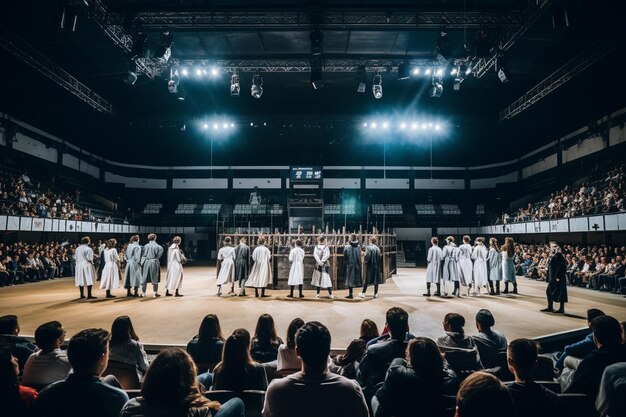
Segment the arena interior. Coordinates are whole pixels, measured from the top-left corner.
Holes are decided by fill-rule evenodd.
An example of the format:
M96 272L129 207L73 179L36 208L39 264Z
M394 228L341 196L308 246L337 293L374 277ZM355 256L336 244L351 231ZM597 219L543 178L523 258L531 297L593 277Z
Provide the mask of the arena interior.
M0 395L8 416L389 416L463 417L516 416L626 416L626 308L626 78L626 10L620 2L565 0L411 0L383 1L21 0L0 4L0 359ZM97 366L81 370L89 348L99 350Z

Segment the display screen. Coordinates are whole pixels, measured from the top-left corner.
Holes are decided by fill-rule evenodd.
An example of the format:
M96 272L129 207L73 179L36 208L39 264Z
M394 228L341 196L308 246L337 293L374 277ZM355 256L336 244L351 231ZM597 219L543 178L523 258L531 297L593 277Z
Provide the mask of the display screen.
M290 181L315 181L322 180L322 167L292 167L290 172Z

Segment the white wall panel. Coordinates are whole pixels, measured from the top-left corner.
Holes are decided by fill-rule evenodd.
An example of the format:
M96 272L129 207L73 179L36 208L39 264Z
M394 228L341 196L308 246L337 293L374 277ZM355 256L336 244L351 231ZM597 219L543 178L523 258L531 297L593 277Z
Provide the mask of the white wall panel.
M615 214L611 215L605 215L604 218L604 222L605 230L608 231L614 231L619 230L618 219L619 215Z
M590 216L589 219L589 231L604 231L604 216L600 215L601 216Z
M7 216L3 215L0 215L0 230L6 230L7 226Z
M144 178L128 177L117 175L107 171L105 174L105 182L115 183L119 183L123 184L127 188L134 188L157 189L166 189L167 183L165 179L148 179Z
M227 189L228 185L228 178L174 178L172 181L172 185L173 189Z
M7 226L6 230L13 231L21 230L20 229L20 217L16 216L8 216L7 221Z
M563 163L566 163L599 151L604 148L604 139L601 137L593 137L584 140L578 143L573 145L568 148L563 150Z
M56 149L52 147L48 147L41 142L19 133L17 133L15 142L13 142L13 149L17 150L42 159L55 163L57 162L57 157L58 153Z
M529 166L522 169L522 176L524 179L555 167L557 166L557 154L552 154L547 157Z
M623 142L626 141L626 127L614 126L610 128L609 133L609 146L613 146Z
M463 179L414 179L414 185L415 189L464 189L465 183Z
M73 155L66 153L65 152L62 156L62 164L67 167L75 170L79 170L79 158Z
M409 189L409 179L385 178L372 179L368 178L366 181L366 189Z
M360 189L360 178L323 178L323 185L325 189L342 189L340 188L349 189Z
M580 217L578 218L570 218L569 221L569 228L571 232L577 232L584 231L584 232L588 231L588 221L587 217Z
M44 229L44 219L42 218L33 218L32 225L32 230L35 231L43 231Z
M233 189L252 189L256 186L260 189L281 189L281 178L233 178Z
M80 172L87 174L95 178L99 178L100 176L100 171L98 167L96 166L81 160L80 163ZM135 187L138 188L144 188L142 187Z
M513 172L501 176L488 178L478 179L474 179L470 180L470 189L480 189L495 188L497 184L506 183L512 183L517 182L517 172Z

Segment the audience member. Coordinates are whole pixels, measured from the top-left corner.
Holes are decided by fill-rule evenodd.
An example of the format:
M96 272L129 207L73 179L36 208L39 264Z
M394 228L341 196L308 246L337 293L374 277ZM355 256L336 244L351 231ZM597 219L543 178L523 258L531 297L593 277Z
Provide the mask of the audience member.
M149 366L146 352L135 331L129 316L120 316L113 321L111 330L110 353L109 360L135 366L137 370L139 378L141 379Z
M150 366L145 376L141 390L142 395L127 402L120 413L120 417L159 416L228 417L245 417L245 406L241 399L233 398L223 404L207 399L202 393L196 379L196 368L190 356L182 350L175 348L161 350Z
M20 372L22 371L27 360L37 349L37 347L26 339L19 336L20 329L17 316L13 315L6 315L1 317L0 318L0 344L6 344L10 346L12 353L18 360Z
M368 417L368 409L361 389L357 383L341 376L333 374L327 371L327 365L330 351L331 337L327 328L319 322L308 322L298 330L296 338L296 350L302 361L302 370L284 378L274 380L267 389L263 411L263 417L319 416L332 417Z
M187 345L187 351L191 356L196 364L216 364L221 360L224 343L224 339L218 317L212 313L204 317L199 328L198 333Z
M485 368L493 368L499 365L497 358L499 354L506 352L507 346L507 338L501 333L491 328L495 325L495 320L491 312L487 309L480 309L475 318L478 334L471 337L478 349L481 362Z
M445 407L442 395L455 395L459 385L457 375L447 368L442 355L437 345L433 340L421 336L410 341L407 350L407 359L396 358L392 361L383 384L372 399L372 409L374 417L391 417L414 416L416 409L419 409L419 415L426 417L440 415Z
M222 360L216 365L213 375L213 389L238 391L249 390L266 390L268 383L265 368L260 364L253 361L250 355L250 335L248 331L244 329L237 329L226 339L223 351Z
M483 372L475 372L464 380L461 385L457 394L457 400L455 417L516 417L515 409L511 395L505 386L493 375Z
M286 342L287 343L279 345L277 361L277 371L288 370L297 370L301 369L301 359L299 358L295 349L295 340L297 331L304 325L304 320L297 318L292 320L288 328Z
M18 381L19 367L16 357L11 354L11 347L5 343L0 346L0 393L2 416L15 417L27 416L33 403L37 397L37 391L32 388L20 385Z
M272 315L266 314L262 314L258 319L250 350L252 358L259 363L266 363L274 361L277 359L278 351L278 347L283 343L277 333Z
M532 376L532 372L537 365L537 346L536 342L526 339L516 339L509 344L507 353L508 367L516 380L508 385L517 413L517 417L552 417L556 415L558 407L558 396L554 393L533 381Z
M356 375L358 367L366 351L368 342L379 337L378 329L375 323L369 319L364 319L361 324L360 329L360 338L352 340L344 353L333 358L329 364L329 371L336 373L350 379L356 379Z
M606 367L614 363L626 361L626 350L624 345L622 345L622 330L620 324L615 318L606 315L594 318L591 323L594 342L597 348L586 356L575 371L562 374L560 380L562 388L562 392L569 393L580 393L587 394L590 398L595 399L597 395L603 372Z
M103 329L96 329L92 328L81 331L72 337L69 343L67 355L74 371L65 380L54 383L45 388L40 394L34 406L34 415L41 417L87 416L94 417L115 417L119 416L121 409L128 400L128 395L122 390L101 381L100 376L107 366L109 355L109 349L110 333Z
M22 379L22 384L39 389L44 387L52 383L66 379L71 370L71 365L65 351L60 348L64 342L66 332L61 323L57 321L52 321L41 325L35 330L35 337L36 343L40 350L32 354L26 362Z
M445 316L443 324L446 335L438 339L437 343L443 354L451 369L458 373L465 371L474 371L483 369L478 349L472 338L465 335L464 330L465 320L462 315L454 313L449 313Z
M622 416L626 415L626 361L607 366L604 372L600 384L598 395L595 404L597 410L601 417L605 417Z
M408 319L408 313L403 309L399 307L392 307L386 313L386 325L389 331L389 339L370 345L367 350L360 363L357 373L357 380L362 388L366 398L369 400L375 393L378 384L384 381L386 372L393 359L398 358L404 358L406 350L406 335L409 330Z
M568 359L568 368L575 370L578 366L584 357L596 349L596 346L593 339L593 333L591 330L588 335L583 340L570 345L565 346L564 351L558 355L555 365L555 368L560 371L564 369L566 359ZM598 309L593 308L587 310L587 322L589 327L591 328L591 321L597 317L604 316L604 312Z

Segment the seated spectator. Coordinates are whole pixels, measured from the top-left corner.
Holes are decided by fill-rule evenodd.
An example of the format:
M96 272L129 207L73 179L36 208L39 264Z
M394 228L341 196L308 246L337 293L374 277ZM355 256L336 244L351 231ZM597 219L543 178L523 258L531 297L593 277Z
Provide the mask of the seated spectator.
M115 319L112 325L111 331L110 352L109 360L135 366L137 370L140 381L148 367L147 355L134 329L131 321L128 316L120 316Z
M37 349L37 347L26 339L19 336L20 329L17 316L13 315L6 315L1 317L0 318L0 344L6 344L10 346L12 353L18 360L20 372L22 371L27 360Z
M9 261L8 257L4 256L0 256L0 287L9 286L14 285L13 276L9 273L7 265Z
M215 364L221 360L224 343L224 339L218 317L214 314L210 314L205 316L201 323L198 333L187 345L187 351L191 356L196 364Z
M386 311L386 325L389 331L389 339L369 346L360 363L357 373L357 380L362 388L368 402L374 394L378 384L384 381L385 375L393 359L405 357L406 347L406 336L409 330L408 321L408 313L403 309L399 307L393 307Z
M415 408L419 406L419 415L424 417L440 415L445 407L442 395L456 394L459 384L459 380L454 372L446 368L442 355L437 345L433 340L421 336L410 341L407 350L407 359L396 358L392 361L383 384L372 399L372 409L374 417L398 416L415 416Z
M483 369L478 349L473 339L465 335L464 330L465 320L462 315L454 313L448 313L444 319L444 329L446 336L441 337L436 341L451 369L458 373L465 371L474 371Z
M1 408L3 416L23 416L28 415L29 410L37 397L37 391L32 388L20 385L18 381L19 369L17 358L11 354L11 346L4 344L0 346L0 388Z
M604 369L608 366L614 363L626 361L626 350L624 345L622 345L622 330L620 324L615 318L608 316L600 316L592 320L591 325L593 332L593 338L597 349L588 354L583 360L575 371L573 371L568 374L562 374L560 380L563 393L581 393L586 394L592 399L596 398Z
M357 379L357 372L360 363L367 350L367 345L362 339L354 339L349 345L343 354L331 359L329 366L329 371L345 377L349 379Z
M250 335L248 331L244 329L237 329L226 339L223 351L222 360L216 365L213 375L213 389L238 391L249 390L266 390L268 382L265 370L263 366L253 361L250 355Z
M575 370L584 357L596 349L596 348L593 338L593 332L591 331L582 341L569 345L565 346L564 351L558 355L555 365L555 368L560 371L564 369L566 358L571 358L568 362L570 368ZM604 316L604 312L598 309L587 309L587 322L589 327L591 327L591 321L597 317Z
M626 415L626 396L623 395L626 391L626 361L608 366L604 371L600 384L598 395L595 404L600 417L613 416L622 416Z
M341 376L333 374L327 371L327 366L331 342L331 337L327 328L319 322L308 322L298 330L296 338L296 350L302 361L302 370L284 378L273 380L267 390L263 410L263 417L319 416L330 417L368 417L368 409L361 389L357 383Z
M128 401L120 413L120 417L159 416L226 417L245 417L245 407L241 399L233 398L223 404L207 399L201 392L196 379L196 368L190 356L180 349L170 348L160 352L152 363L147 372L141 388L141 396Z
M304 325L304 321L299 318L295 318L289 325L287 333L286 344L281 344L278 349L277 366L277 371L293 369L297 370L301 369L302 363L295 350L295 339L297 331Z
M266 363L274 361L277 359L278 351L278 347L284 342L278 337L273 318L270 314L262 314L258 319L250 350L252 358L259 363Z
M40 394L34 406L34 415L44 417L86 416L95 417L118 417L129 396L122 390L101 381L100 376L107 366L109 355L109 348L110 334L105 329L92 329L82 330L71 338L68 348L68 357L74 372L68 376L66 380L54 383L45 388Z
M515 378L514 382L507 384L513 399L514 404L517 411L517 417L551 417L555 416L557 412L558 398L556 394L533 381L532 376L532 372L537 365L537 346L536 342L526 339L518 339L511 342L508 348L507 357L509 369Z
M495 320L491 312L486 309L480 309L476 316L476 326L479 333L471 337L478 349L482 365L487 368L493 368L499 365L497 360L498 354L506 352L507 346L507 338L501 333L491 328L495 325Z
M26 362L22 379L22 384L40 389L52 383L66 379L70 372L71 368L66 352L59 347L64 343L66 332L61 323L57 321L53 321L40 325L35 332L35 337L36 343L40 350L32 354Z
M493 375L483 372L475 372L464 380L457 393L455 417L516 417L515 409L511 395L505 386Z

